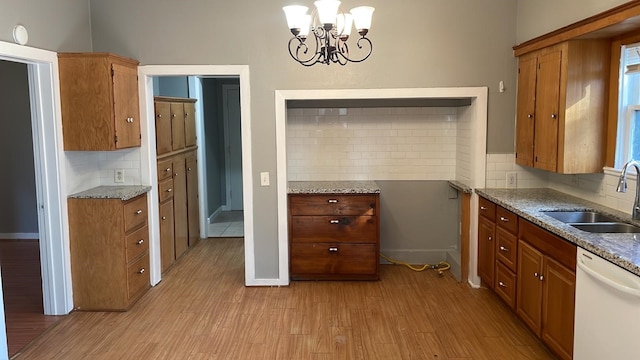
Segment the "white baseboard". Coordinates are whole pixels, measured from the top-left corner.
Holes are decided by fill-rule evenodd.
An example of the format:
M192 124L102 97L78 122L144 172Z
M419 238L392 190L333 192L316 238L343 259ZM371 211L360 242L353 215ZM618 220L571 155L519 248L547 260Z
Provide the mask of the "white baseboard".
M221 206L213 212L207 219L209 224L211 224L212 220L223 211L223 207Z
M0 233L0 239L39 239L39 233Z
M441 261L445 261L447 257L447 253L449 250L444 249L440 250L408 249L400 249L396 250L388 249L381 249L381 253L393 259L406 262L413 265L432 264L436 264ZM389 262L381 258L381 263L385 264Z

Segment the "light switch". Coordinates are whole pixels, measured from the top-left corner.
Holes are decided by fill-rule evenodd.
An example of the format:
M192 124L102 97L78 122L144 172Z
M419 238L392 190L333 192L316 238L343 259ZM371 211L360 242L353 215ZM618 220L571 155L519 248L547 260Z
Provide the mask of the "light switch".
M270 186L269 172L262 172L260 173L261 181L261 186Z

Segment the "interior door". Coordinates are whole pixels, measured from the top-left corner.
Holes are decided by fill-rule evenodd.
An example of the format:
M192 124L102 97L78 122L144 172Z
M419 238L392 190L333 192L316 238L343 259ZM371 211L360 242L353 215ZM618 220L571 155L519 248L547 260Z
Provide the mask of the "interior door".
M239 85L223 85L223 112L225 128L226 150L227 194L227 204L230 210L243 210L242 165L241 117L240 116L240 89Z

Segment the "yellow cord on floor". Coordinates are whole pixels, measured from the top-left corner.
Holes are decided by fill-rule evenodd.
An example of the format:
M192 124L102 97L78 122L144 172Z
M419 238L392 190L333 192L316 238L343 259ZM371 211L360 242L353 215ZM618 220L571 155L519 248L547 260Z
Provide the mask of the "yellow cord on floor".
M381 253L380 252L380 256L384 259L393 264L405 266L414 271L419 272L429 269L432 269L438 271L438 274L442 275L444 271L448 270L452 267L450 264L444 261L440 261L439 263L435 265L425 264L421 266L417 267L406 262L393 259Z

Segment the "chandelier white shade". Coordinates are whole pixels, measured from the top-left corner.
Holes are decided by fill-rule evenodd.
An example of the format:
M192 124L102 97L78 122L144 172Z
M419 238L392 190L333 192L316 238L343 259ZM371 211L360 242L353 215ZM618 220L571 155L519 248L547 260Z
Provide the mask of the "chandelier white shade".
M314 2L315 8L311 14L307 14L309 8L301 5L294 5L282 7L286 16L287 24L293 36L289 41L289 52L293 59L305 66L310 66L320 63L327 64L336 63L343 65L349 62L362 62L370 56L372 51L372 42L366 37L371 27L372 15L375 9L369 6L361 6L351 9L349 13L344 13L340 8L341 1L335 0L319 0ZM363 55L357 58L351 57L347 43L353 25L361 36L355 43L358 49ZM310 39L309 33L314 34Z

